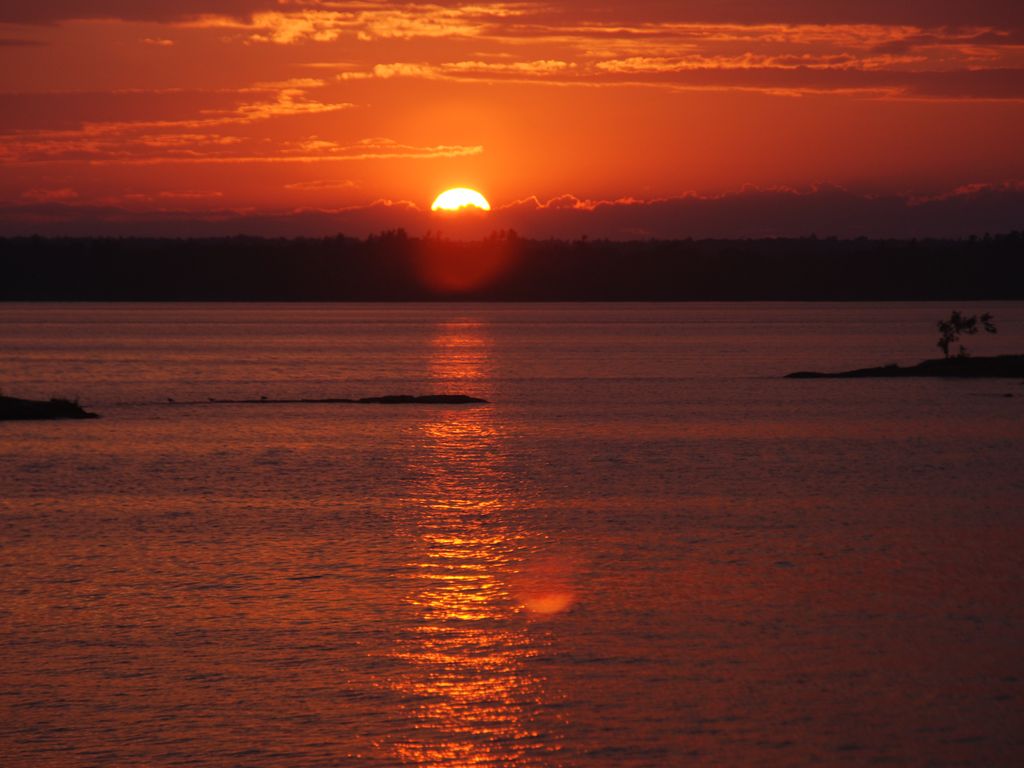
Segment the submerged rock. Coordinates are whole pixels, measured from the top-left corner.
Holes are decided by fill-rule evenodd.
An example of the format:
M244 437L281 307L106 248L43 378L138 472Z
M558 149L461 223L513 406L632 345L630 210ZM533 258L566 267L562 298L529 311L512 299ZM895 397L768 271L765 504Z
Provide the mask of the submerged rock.
M65 419L83 419L98 418L97 414L88 412L76 403L65 399L53 398L47 401L22 399L12 397L0 396L0 421L11 420L42 420Z
M894 364L878 367L833 373L810 372L806 371L787 374L786 378L804 379L809 378L863 378L938 377L989 378L1018 378L1024 376L1024 355L1004 355L989 357L958 357L926 360L914 366L904 367Z

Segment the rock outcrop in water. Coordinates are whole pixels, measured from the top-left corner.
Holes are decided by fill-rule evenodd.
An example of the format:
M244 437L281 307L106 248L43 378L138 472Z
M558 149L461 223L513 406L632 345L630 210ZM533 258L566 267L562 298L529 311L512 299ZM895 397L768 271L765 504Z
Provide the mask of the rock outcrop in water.
M45 401L24 399L4 396L0 396L0 421L19 420L89 419L98 417L98 415L86 411L75 402L64 399L55 398Z
M444 394L437 394L433 395L416 396L404 395L392 395L362 398L356 401L362 403L395 404L461 404L488 403L485 399L459 394L448 395Z
M898 378L907 377L1024 378L1024 355L1004 355L989 357L957 357L927 360L910 367L904 367L894 364L885 366L833 373L810 372L806 371L787 374L786 378L804 379L811 378Z

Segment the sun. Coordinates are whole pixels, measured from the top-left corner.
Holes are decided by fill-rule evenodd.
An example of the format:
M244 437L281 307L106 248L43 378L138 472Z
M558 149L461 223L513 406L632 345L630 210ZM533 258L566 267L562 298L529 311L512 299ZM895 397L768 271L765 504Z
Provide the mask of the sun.
M491 210L490 204L482 194L475 190L463 187L450 188L438 195L431 206L431 211L457 211L469 207L487 211Z

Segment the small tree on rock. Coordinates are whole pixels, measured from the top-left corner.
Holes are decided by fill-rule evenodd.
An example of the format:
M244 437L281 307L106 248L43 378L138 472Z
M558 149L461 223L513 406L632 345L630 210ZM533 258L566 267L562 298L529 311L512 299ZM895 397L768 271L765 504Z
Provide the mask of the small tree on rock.
M989 313L967 316L958 311L952 311L948 320L940 320L937 325L940 335L937 345L943 351L945 359L950 357L949 345L959 341L961 335L975 335L982 329L987 333L996 333L997 330L993 322L993 315ZM961 342L957 357L966 358L969 354Z

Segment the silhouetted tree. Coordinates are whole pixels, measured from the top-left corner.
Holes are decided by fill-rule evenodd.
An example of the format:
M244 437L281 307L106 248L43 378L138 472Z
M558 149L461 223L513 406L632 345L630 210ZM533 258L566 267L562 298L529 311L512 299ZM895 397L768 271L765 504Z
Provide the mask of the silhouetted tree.
M993 322L993 314L984 312L980 317L976 315L966 316L959 311L953 310L948 320L941 320L936 324L941 336L936 345L942 349L945 358L950 358L949 349L950 345L958 341L962 335L975 335L982 329L988 333L996 333L997 330ZM969 353L961 342L958 357L968 357Z

